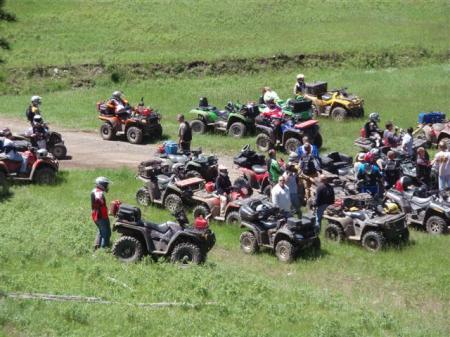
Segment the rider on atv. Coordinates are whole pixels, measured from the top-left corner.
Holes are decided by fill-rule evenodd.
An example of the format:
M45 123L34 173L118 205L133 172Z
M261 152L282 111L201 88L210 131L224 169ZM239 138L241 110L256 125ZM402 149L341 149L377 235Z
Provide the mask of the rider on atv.
M32 137L35 141L38 148L41 149L47 149L47 143L48 129L40 115L36 115L33 117L32 130Z
M130 106L128 102L123 95L123 93L119 91L115 91L112 93L112 97L108 100L107 107L109 111L111 111L121 119L125 119L129 118L130 113L129 112Z
M366 122L364 126L365 138L369 138L375 142L376 147L380 147L381 145L381 136L382 130L379 128L377 123L380 122L380 117L378 112L374 112L369 115L369 118L368 122Z
M383 134L383 141L384 145L390 147L390 148L394 148L400 145L401 143L401 138L397 133L398 128L393 126L395 125L390 121L385 124L386 129Z
M20 172L21 173L25 173L27 170L27 158L22 156L17 150L15 145L12 139L13 137L11 130L7 128L3 130L4 139L3 142L3 149L4 153L9 160L19 162L21 163Z
M216 179L215 183L216 193L219 196L220 200L220 216L224 216L229 194L230 194L232 185L230 179L228 175L228 171L226 167L222 165L220 165L218 169L219 169L219 174Z
M26 116L29 122L33 125L33 120L36 114L37 115L41 115L41 112L39 106L40 106L42 102L42 98L40 96L36 96L36 95L31 97L31 103L27 109L26 112Z
M304 74L298 74L296 78L297 80L294 86L293 91L293 95L296 96L303 95L306 89L305 78Z
M378 195L380 190L379 185L382 175L379 167L375 162L375 157L373 153L369 152L364 156L364 162L359 165L357 173L357 178L360 182L359 191L361 193L371 193L374 197Z

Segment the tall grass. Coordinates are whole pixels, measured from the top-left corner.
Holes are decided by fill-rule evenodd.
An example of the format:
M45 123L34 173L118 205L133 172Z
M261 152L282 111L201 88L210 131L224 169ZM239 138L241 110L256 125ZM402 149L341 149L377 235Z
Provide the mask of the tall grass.
M260 87L270 85L283 97L290 97L294 76L302 69L292 69L281 72L275 72L242 76L238 74L233 75L192 79L162 79L137 82L126 82L116 86L104 83L95 88L53 92L44 95L42 108L45 119L52 123L55 128L62 126L70 128L97 129L100 125L95 108L96 101L110 96L113 89L121 89L132 102L137 102L143 95L147 104L159 109L163 116L162 123L166 134L174 139L177 129L176 114L181 113L188 113L191 108L197 105L199 96L207 96L211 104L222 108L228 100L245 102L258 99ZM421 111L448 111L450 100L448 96L450 85L448 78L450 69L448 64L408 68L371 70L315 69L306 74L308 81L317 80L328 80L330 88L347 86L349 91L359 95L365 99L366 112L379 111L383 121L392 120L403 128L417 124L417 114ZM363 119L350 120L343 123L336 123L329 119L321 118L320 124L326 150L340 150L350 153L354 152L353 141L359 134L359 129L365 123ZM254 137L237 140L221 135L194 136L193 146L201 145L209 151L234 153L246 143L254 144ZM29 95L7 95L0 97L0 113L10 116L23 118ZM37 87L32 93L40 93Z
M290 265L281 265L271 253L263 252L255 256L246 256L241 253L238 242L240 228L213 224L218 241L204 266L185 269L166 263L155 263L148 259L133 265L121 264L105 251L92 255L91 249L96 227L90 221L89 192L96 175L106 175L114 181L107 200L119 199L133 203L133 195L139 184L128 170L110 171L63 171L61 184L53 187L29 186L14 187L12 196L0 204L2 219L0 230L0 292L36 292L93 296L120 303L111 305L22 301L0 298L0 329L5 335L50 336L134 336L138 335L167 336L445 336L449 334L448 317L450 290L448 282L449 272L448 237L434 237L418 232L412 232L413 243L400 251L394 248L378 254L371 254L356 245L338 245L324 241L321 257L305 258ZM198 309L174 308L152 310L124 304L148 303L174 301L198 304ZM145 218L160 222L170 220L167 212L151 207L144 211ZM216 306L201 306L206 302L217 302Z
M12 43L12 52L5 54L9 67L53 65L71 65L89 63L104 63L108 64L154 62L166 63L176 61L268 56L281 53L289 54L302 53L330 53L348 51L364 53L390 51L401 52L420 49L432 51L446 51L448 47L448 1L436 0L423 2L411 1L376 1L362 0L354 1L268 0L263 2L240 0L186 1L162 0L143 1L33 0L7 1L7 9L17 15L19 21L13 25L1 25L5 36Z

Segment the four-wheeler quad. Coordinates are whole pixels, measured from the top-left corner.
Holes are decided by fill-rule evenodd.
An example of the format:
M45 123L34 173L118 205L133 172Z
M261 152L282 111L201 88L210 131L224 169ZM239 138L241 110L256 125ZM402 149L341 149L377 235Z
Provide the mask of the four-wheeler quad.
M225 209L225 213L221 216L220 211L220 197L214 193L214 183L207 183L204 190L194 192L192 199L198 205L193 209L193 214L195 218L199 217L200 215L207 219L208 216L217 221L225 221L229 224L235 224L241 222L239 211L243 199L250 197L252 193L252 189L248 186L246 181L242 181L238 179L233 185L228 202Z
M407 216L407 221L409 225L415 225L424 229L431 234L443 234L450 230L450 203L449 196L443 192L435 194L428 193L420 188L415 190L408 190L404 192L400 192L394 189L387 190L385 197L386 200L396 203Z
M274 105L270 105L262 104L259 106L260 112L260 116L268 118L280 118L284 116L291 118L297 122L311 120L313 115L312 110L312 101L299 96L294 99L288 99L285 101L279 101Z
M419 133L423 133L429 145L433 144L436 145L443 141L450 145L450 122L446 122L444 123L439 123L419 125L419 129L414 132Z
M327 82L315 82L313 83L306 83L305 95L303 96L313 101L313 111L316 116L325 116L330 117L337 121L342 121L348 117L363 117L364 115L363 100L357 96L347 93L346 88L340 89L336 89L329 91L327 89Z
M249 254L256 253L260 247L265 247L274 250L277 257L281 262L292 262L300 250L309 248L320 251L320 240L316 233L314 225L315 221L313 216L304 216L300 219L290 217L286 219L277 207L263 198L252 198L245 201L240 208L241 226L247 230L240 235L240 246L244 253Z
M46 136L46 143L47 149L54 157L58 159L62 159L66 158L67 153L67 149L62 138L61 134L57 132L48 130ZM21 152L25 152L31 146L38 148L37 140L31 132L28 131L22 134L14 134L12 138L15 144L17 150ZM3 132L0 130L0 137L3 137Z
M197 150L192 150L189 155L179 153L175 154L160 153L159 157L162 159L162 166L167 170L162 173L169 175L172 173L172 168L174 164L179 163L183 164L186 173L186 177L197 177L205 179L207 181L214 181L218 174L218 159L216 155L204 155L201 148Z
M355 197L352 195L350 202L344 200L339 208L334 207L333 212L325 211L324 218L328 220L328 224L325 230L325 237L330 240L341 242L345 240L360 242L365 249L375 252L384 248L387 242L398 243L406 243L409 239L409 231L407 227L406 215L402 213L390 214L386 213L380 205L376 206L365 201L366 204L359 207L354 207Z
M116 112L110 110L105 102L97 103L97 109L99 113L98 117L103 123L100 128L100 134L104 140L113 140L120 134L125 134L128 141L133 144L141 144L145 135L155 140L161 139L163 130L160 121L161 117L159 113L151 108L145 107L142 99L138 106L133 108L129 107L125 107L126 110L116 114Z
M188 220L183 210L180 210L175 213L176 222L169 221L162 224L144 221L141 217L141 212L139 208L123 204L116 207L113 213L117 219L113 226L113 230L121 234L121 236L114 244L112 248L112 253L120 260L124 262L134 262L139 260L145 255L149 255L155 259L162 257L170 258L171 262L187 264L190 263L200 264L206 261L207 253L211 250L215 243L215 234L209 229L206 221L194 222L194 226L190 227Z
M193 191L201 189L204 184L204 180L196 177L184 179L180 179L176 175L168 176L161 174L161 167L159 161L153 162L149 161L145 163L147 166L140 165L139 168L138 178L145 182L145 186L139 189L136 194L136 199L139 205L147 206L151 203L155 204L162 205L170 211L174 212L178 209L183 207L183 204L188 204L192 199Z
M31 148L22 154L27 158L27 170L24 174L20 172L21 166L21 162L16 161L12 161L3 154L0 154L0 170L6 177L11 179L14 181L29 181L40 184L54 184L56 181L56 175L59 169L59 163L47 150L43 149L38 150Z
M224 132L233 137L240 138L252 133L255 131L255 119L259 114L259 110L258 106L251 103L244 105L228 103L224 110L222 111L213 106L209 106L208 102L206 97L202 97L199 103L199 107L192 109L189 113L196 117L190 122L191 128L193 133L202 134L209 130Z
M269 197L271 193L271 184L269 180L269 175L267 169L264 155L256 153L256 152L252 150L248 144L243 147L241 151L233 160L235 165L239 166L239 170L242 177L248 184L252 188L259 191L260 193Z
M313 119L297 123L292 119L284 117L280 119L276 118L271 119L262 117L257 119L256 126L258 133L256 140L256 145L259 151L265 152L276 146L280 146L284 148L287 153L296 152L297 148L302 144L302 140L304 136L308 136L312 143L319 148L322 146L322 137L319 130L318 121Z

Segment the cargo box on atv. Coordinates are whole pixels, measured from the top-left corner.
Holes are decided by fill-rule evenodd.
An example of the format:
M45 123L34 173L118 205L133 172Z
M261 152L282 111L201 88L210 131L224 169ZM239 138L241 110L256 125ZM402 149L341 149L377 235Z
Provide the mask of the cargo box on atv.
M125 204L121 204L117 213L117 218L120 220L137 223L141 220L141 210L137 207Z
M315 82L311 83L306 83L305 88L305 93L314 96L319 96L327 92L327 82Z
M312 101L308 99L303 99L305 100L290 100L289 103L290 108L291 106L291 111L294 113L301 113L310 110L312 106Z
M161 174L161 170L162 160L158 159L151 159L153 160L144 161L139 164L138 168L138 172L139 176L148 179L155 176L159 174Z

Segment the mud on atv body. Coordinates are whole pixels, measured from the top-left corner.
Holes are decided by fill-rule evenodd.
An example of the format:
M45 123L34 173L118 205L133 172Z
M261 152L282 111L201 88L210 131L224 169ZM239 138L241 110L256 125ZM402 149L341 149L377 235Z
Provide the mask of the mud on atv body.
M139 208L128 205L121 205L116 215L117 219L113 226L113 230L121 234L121 236L114 244L112 250L113 254L120 260L124 262L135 262L141 259L144 255L148 255L156 259L162 256L168 258L175 263L192 263L199 264L206 261L207 253L211 250L215 243L215 234L208 228L200 229L187 226L188 222L184 211L178 211L175 215L177 222L173 222L169 221L162 224L158 224L141 219L141 213Z

